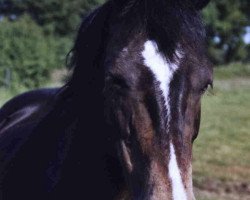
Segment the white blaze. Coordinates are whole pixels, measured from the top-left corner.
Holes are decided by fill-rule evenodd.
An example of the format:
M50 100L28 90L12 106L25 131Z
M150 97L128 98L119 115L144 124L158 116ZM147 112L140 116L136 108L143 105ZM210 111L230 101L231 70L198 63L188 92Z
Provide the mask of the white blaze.
M168 114L168 123L170 120L170 114L169 95L169 91L170 83L173 77L174 73L178 68L177 64L169 62L162 55L159 51L157 45L154 41L147 41L144 45L144 50L142 54L144 58L144 64L152 71L155 76L155 77L160 84L160 88L165 101L165 106L167 110Z
M144 63L150 70L154 75L158 82L159 82L163 97L164 97L166 110L167 110L168 126L171 118L171 114L169 98L170 86L171 81L175 72L178 68L178 63L172 63L167 60L159 51L157 45L154 41L147 41L144 45L144 49L142 53L144 59ZM182 181L180 170L178 167L174 148L171 142L170 149L170 158L169 167L169 173L172 183L172 191L174 200L186 200L187 198L185 190ZM178 53L178 51L176 56L180 56Z
M187 198L185 190L183 185L181 176L180 171L178 167L177 161L176 159L175 150L173 145L171 142L170 147L170 154L169 171L169 175L172 181L172 191L173 199L176 200L186 200Z

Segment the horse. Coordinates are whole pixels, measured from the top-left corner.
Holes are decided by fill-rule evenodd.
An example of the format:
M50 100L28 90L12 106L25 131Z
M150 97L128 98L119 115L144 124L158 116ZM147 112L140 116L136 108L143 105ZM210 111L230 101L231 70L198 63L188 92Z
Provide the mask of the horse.
M91 13L81 24L72 51L71 65L74 69L71 79L61 88L52 91L44 104L38 104L37 109L24 116L16 115L0 128L0 199L6 200L19 199L95 199L120 200L124 199L143 200L189 200L194 199L192 179L192 145L198 134L200 121L201 101L202 96L208 87L212 86L213 76L212 66L207 55L205 37L205 29L199 12L210 2L206 0L109 0ZM15 109L5 113L2 118L7 118L9 113L16 113ZM8 108L14 107L15 101L10 101ZM23 103L24 110L30 106ZM23 110L21 105L17 110Z

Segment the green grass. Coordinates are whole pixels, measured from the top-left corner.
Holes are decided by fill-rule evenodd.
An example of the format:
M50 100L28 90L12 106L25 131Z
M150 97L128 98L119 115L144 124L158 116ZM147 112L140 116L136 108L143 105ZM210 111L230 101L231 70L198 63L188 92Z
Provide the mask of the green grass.
M232 63L232 64L225 66L220 66L216 68L215 69L215 80L223 79L227 79L238 78L250 77L250 64Z
M250 180L250 133L250 78L247 85L242 86L239 81L239 86L237 89L235 83L233 80L214 82L227 85L226 87L233 89L220 89L220 84L215 88L214 95L205 96L203 99L202 110L202 117L200 135L195 143L194 154L194 162L195 174L224 180L241 181Z
M203 97L202 108L202 114L201 127L199 136L195 142L193 151L194 155L193 165L194 185L201 188L206 189L208 181L212 181L221 183L216 187L223 187L223 185L245 183L250 185L250 74L248 74L250 70L249 66L245 66L245 72L238 72L230 67L226 69L224 68L215 69L215 78L213 94L209 93ZM200 200L206 199L210 200L215 199L232 199L228 198L210 197L212 198L197 198ZM246 197L236 197L236 199L246 199Z

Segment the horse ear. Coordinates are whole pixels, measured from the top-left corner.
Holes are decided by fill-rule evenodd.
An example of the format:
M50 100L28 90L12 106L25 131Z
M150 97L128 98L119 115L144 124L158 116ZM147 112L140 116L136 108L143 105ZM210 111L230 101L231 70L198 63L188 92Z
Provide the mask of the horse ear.
M209 0L194 0L194 5L197 10L201 10L207 6L207 4L211 1Z

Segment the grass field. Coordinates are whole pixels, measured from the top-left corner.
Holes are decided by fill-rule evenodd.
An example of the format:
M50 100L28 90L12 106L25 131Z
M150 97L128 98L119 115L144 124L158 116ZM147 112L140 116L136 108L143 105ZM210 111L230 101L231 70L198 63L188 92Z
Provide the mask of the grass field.
M250 74L249 65L240 73L236 70L232 70L223 68L215 70L214 90L203 97L202 108L202 117L200 134L194 145L194 157L193 162L194 180L194 184L197 188L198 200L250 200Z
M202 117L200 133L194 144L193 173L194 173L194 184L196 188L196 195L198 200L250 200L250 65L236 66L232 66L216 69L215 74L214 89L203 96L202 111ZM15 94L0 89L0 105L9 98Z

